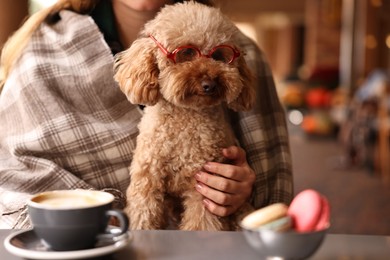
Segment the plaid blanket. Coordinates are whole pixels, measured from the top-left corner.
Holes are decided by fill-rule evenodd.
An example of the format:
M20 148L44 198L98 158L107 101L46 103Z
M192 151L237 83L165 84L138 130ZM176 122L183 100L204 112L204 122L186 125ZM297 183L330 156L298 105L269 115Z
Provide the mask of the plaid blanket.
M91 17L81 15L68 11L60 12L61 20L53 25L43 24L33 35L23 54L19 59L5 85L0 97L0 228L26 228L30 226L26 212L25 202L32 194L47 190L62 189L97 189L111 191L117 198L117 207L124 207L125 199L123 195L129 183L128 167L131 161L136 137L138 133L137 125L142 114L138 107L130 104L113 80L113 55L103 36ZM292 195L292 176L287 132L283 110L279 103L270 71L263 59L262 53L246 37L240 36L248 54L248 61L258 76L259 87L258 91L259 103L253 111L244 113L231 113L233 125L239 137L240 143L247 152L249 163L256 173L257 177L252 199L256 208L278 201L289 202Z

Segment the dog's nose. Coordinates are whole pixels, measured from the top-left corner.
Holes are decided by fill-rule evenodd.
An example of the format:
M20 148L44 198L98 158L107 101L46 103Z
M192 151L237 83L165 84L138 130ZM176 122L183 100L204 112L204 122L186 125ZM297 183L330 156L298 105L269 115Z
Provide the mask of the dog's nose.
M201 85L205 94L211 94L215 91L216 87L216 82L212 80L203 80L201 83Z

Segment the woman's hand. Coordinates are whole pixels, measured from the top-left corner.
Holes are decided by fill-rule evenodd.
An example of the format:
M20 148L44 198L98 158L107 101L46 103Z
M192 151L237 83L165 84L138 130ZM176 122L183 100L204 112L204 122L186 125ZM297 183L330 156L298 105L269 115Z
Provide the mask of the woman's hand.
M253 185L255 181L255 174L246 161L246 154L244 150L236 146L232 146L222 150L223 156L232 162L230 164L226 164L214 162L209 162L204 165L204 171L201 171L195 175L197 181L196 188L205 198L204 198L203 202L208 210L212 213L219 216L227 216L235 212L248 200L252 192Z

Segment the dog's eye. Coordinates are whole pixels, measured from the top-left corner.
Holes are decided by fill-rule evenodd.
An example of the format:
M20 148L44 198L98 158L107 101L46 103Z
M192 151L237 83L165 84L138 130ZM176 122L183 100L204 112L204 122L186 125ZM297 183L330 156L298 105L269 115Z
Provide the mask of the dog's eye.
M188 48L184 48L177 51L175 57L175 62L178 63L189 61L191 61L195 59L199 56L199 52L196 48L186 47Z
M210 56L211 56L211 58L217 61L222 61L220 62L228 63L232 61L234 57L234 51L232 48L225 46L219 46L214 49Z

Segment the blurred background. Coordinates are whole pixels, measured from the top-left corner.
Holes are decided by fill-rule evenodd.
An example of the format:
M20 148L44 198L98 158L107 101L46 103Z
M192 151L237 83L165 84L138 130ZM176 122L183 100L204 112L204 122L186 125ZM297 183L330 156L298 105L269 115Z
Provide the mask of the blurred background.
M280 100L285 107L290 136L291 151L293 159L295 193L308 188L316 189L328 197L332 208L331 233L368 234L379 234L390 235L390 119L389 115L390 101L390 0L296 0L292 1L276 0L216 0L216 4L234 21L241 30L255 41L264 52L272 68ZM0 0L0 47L4 43L11 33L17 29L26 16L54 2L56 0Z

